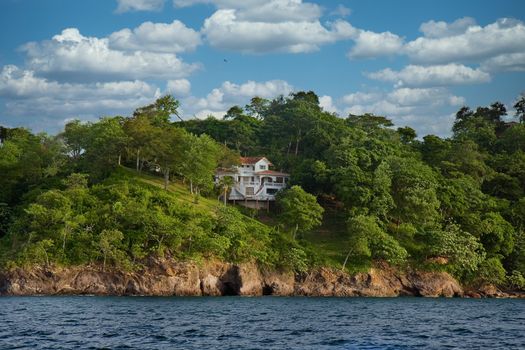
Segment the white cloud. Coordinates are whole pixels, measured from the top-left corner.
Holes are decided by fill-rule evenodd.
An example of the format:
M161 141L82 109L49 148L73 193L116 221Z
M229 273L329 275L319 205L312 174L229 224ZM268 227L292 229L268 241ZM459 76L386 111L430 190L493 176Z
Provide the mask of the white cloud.
M102 115L121 114L128 114L136 107L150 103L161 95L158 88L145 82L136 80L132 81L102 82L85 84L73 83L60 83L35 76L33 71L21 69L12 65L4 66L0 74L0 97L6 100L4 112L6 116L15 117L14 122L19 118L28 118L25 125L40 130L44 129L51 130L54 126L57 130L65 119L76 117L92 119Z
M223 83L220 87L214 89L204 97L200 97L190 96L182 99L181 104L183 108L182 113L186 118L192 115L202 117L211 114L216 115L228 110L231 106L236 105L244 106L248 103L252 97L256 96L269 99L274 98L280 95L288 95L294 88L285 81L279 80L272 80L270 81L262 82L248 81L242 84L237 84L227 81Z
M464 98L453 95L444 88L401 88L394 90L387 95L387 100L402 106L430 106L434 107L442 105L456 106L463 105L465 102Z
M265 22L274 23L286 21L313 21L318 19L322 14L322 10L320 6L314 3L306 3L301 0L245 0L241 1L235 0L174 0L174 6L181 7L191 6L197 4L212 4L219 9L230 9L235 10L239 20L253 22Z
M330 14L335 16L346 17L350 15L352 11L351 10L351 9L341 4L339 4Z
M131 51L145 51L175 53L193 51L201 43L200 34L194 30L185 26L182 22L175 20L171 23L159 23L145 22L133 30L126 28L113 33L108 37L109 41L109 47L113 49Z
M444 86L483 83L487 82L491 79L489 74L479 69L475 69L459 64L448 64L446 65L425 66L415 65L409 65L399 71L394 71L389 68L367 74L368 77L372 79L390 82L394 83L398 86Z
M420 31L423 32L425 37L434 38L439 38L457 35L464 33L469 27L477 25L474 19L469 17L463 17L453 22L449 23L442 21L437 21L432 20L424 23L420 25Z
M342 99L343 102L348 105L355 105L366 104L375 101L379 100L382 94L373 92L369 93L359 92L355 92L357 93L352 93L344 96Z
M121 13L131 11L156 11L162 9L165 0L117 0L118 6L116 10L117 13Z
M338 108L334 105L334 102L331 96L325 95L320 97L319 98L319 104L323 109L325 111L332 113L339 113L339 112Z
M525 52L521 52L519 53L505 54L496 56L484 61L481 66L482 69L489 71L525 71Z
M317 51L321 45L330 43L353 36L355 31L349 23L342 21L333 22L329 28L324 27L318 20L312 21L303 20L299 21L290 20L279 22L248 21L240 18L237 11L233 9L221 9L205 20L202 32L211 45L218 48L249 53L282 52L296 53Z
M85 37L75 28L64 29L61 34L55 36L50 40L38 43L34 42L24 45L22 50L26 52L28 59L28 67L42 75L61 79L65 77L69 80L99 80L132 79L173 79L187 76L197 69L199 65L185 63L174 54L170 53L160 53L145 51L135 51L129 52L110 49L107 38Z
M525 24L521 21L504 18L483 27L467 22L457 26L457 21L449 25L445 25L445 29L439 30L435 24L424 29L432 37L420 37L406 44L404 52L415 62L434 63L463 62L471 61L478 62L498 55L521 52L525 52ZM455 23L458 28L450 29Z
M375 32L360 30L355 40L355 45L348 54L349 58L363 58L398 54L403 46L403 39L400 37L390 32L375 33Z
M179 79L177 80L169 80L166 87L167 91L177 97L185 96L189 95L189 94L191 90L191 83L186 79Z
M205 119L211 116L217 119L222 119L227 112L227 110L218 110L220 111L215 110L203 109L205 110L200 110L195 113L190 117L193 117L199 119ZM192 119L188 117L187 117L186 119Z
M450 23L439 21L429 21L421 24L420 30L424 35L404 44L403 38L389 32L379 33L357 30L357 34L353 38L356 43L348 54L348 58L369 58L390 55L406 55L413 64L398 72L387 69L369 74L370 78L395 82L409 86L416 86L483 83L490 81L490 73L500 71L525 71L525 23L520 20L509 18L502 18L485 26L477 25L474 19L468 17L464 17ZM469 68L463 64L479 65L479 68Z
M338 109L342 110L345 116L349 114L360 115L366 113L371 113L385 116L392 120L397 127L407 125L415 128L420 136L432 133L441 136L446 136L450 134L453 118L450 117L454 111L466 102L463 97L454 95L444 88L401 88L386 92L357 92L349 94L341 98L337 104Z

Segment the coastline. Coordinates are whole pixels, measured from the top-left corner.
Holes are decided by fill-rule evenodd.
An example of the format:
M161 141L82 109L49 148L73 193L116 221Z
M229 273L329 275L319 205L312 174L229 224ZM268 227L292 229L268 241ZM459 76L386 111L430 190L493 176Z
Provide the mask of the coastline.
M17 268L7 272L0 272L0 296L61 295L136 296L261 296L265 295L284 296L359 297L394 297L403 296L438 297L467 297L480 298L487 297L506 298L525 297L524 293L503 292L492 286L486 285L474 290L464 288L452 276L445 272L435 272L413 271L401 272L387 267L370 269L367 273L348 274L338 270L327 268L318 268L302 273L260 269L254 263L236 264L217 262L210 262L200 265L190 262L178 262L167 260L151 260L143 269L132 272L118 270L102 271L98 266L94 267L90 266L61 268L57 267L49 268L39 267L28 269Z

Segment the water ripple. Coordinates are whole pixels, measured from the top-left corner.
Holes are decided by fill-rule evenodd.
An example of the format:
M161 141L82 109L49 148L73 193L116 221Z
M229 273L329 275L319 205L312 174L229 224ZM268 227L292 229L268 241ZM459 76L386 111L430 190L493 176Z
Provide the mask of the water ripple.
M394 350L415 349L525 349L525 300L496 300L398 298L394 299L354 298L281 298L275 297L253 298L158 298L136 297L6 297L0 298L0 349L175 349L322 349L390 349Z

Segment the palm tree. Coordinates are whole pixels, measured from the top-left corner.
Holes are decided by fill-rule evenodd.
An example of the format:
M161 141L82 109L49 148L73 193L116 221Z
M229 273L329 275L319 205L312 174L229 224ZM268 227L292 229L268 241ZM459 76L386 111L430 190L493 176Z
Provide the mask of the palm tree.
M219 186L221 187L223 194L224 205L228 204L227 203L227 199L228 193L230 191L234 184L234 181L232 177L230 176L223 176L219 181Z

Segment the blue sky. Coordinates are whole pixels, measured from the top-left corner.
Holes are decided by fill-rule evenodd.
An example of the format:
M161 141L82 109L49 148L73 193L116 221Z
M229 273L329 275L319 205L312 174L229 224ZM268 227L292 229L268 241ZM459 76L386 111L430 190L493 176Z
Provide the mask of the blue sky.
M136 107L150 103L163 94L170 93L180 100L183 118L202 118L210 114L220 118L231 105L244 105L255 95L268 98L301 90L313 90L319 95L324 109L342 116L369 112L390 117L398 126L411 125L421 137L426 134L449 135L455 112L462 106L486 105L497 100L506 104L509 110L519 94L525 91L525 2L519 0L477 1L406 1L196 0L99 0L81 1L59 0L1 0L0 5L0 124L12 127L25 126L37 131L57 132L70 119L94 120L103 115L129 115Z

